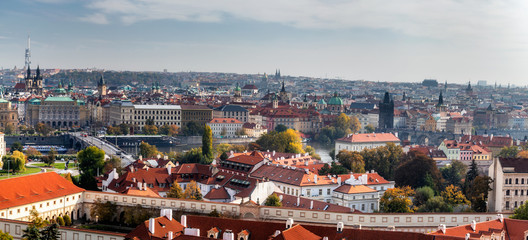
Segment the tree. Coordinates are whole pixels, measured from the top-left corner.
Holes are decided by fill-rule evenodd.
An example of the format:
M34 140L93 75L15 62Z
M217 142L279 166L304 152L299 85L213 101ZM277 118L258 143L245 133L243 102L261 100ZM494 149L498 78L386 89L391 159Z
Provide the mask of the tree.
M120 222L121 221L129 226L136 226L145 222L145 221L159 213L155 213L155 212L148 208L146 208L138 204L139 205L137 205L133 207L126 207L125 210L124 219L120 219Z
M477 165L474 159L473 159L469 169L467 173L466 172L466 176L464 184L464 192L466 195L467 196L470 189L473 181L479 174L478 166Z
M121 158L118 157L114 155L113 155L106 161L105 161L103 169L103 172L106 173L113 170L115 168L117 173L120 174L121 174L122 170L121 163Z
M282 124L278 124L275 128L274 130L277 132L280 132L278 133L286 131L288 128L288 127Z
M10 150L11 152L18 151L22 152L23 150L23 146L21 142L15 141L17 142L14 142L11 146Z
M261 148L272 151L273 150L277 152L296 153L304 153L302 146L302 141L300 136L298 132L292 129L287 129L286 131L278 133L279 132L273 131L262 135L256 142Z
M150 158L155 156L159 153L155 145L151 145L147 143L142 141L140 144L139 149L140 147L140 155L144 158Z
M71 226L72 224L72 222L70 216L66 214L66 216L65 214L63 218L64 222L64 225L67 226Z
M528 158L528 150L522 150L524 151L520 151L517 155L518 158L524 158L524 159Z
M48 155L42 158L43 162L49 167L55 163L57 152L54 148L51 148L49 152L48 151Z
M469 205L470 203L466 197L462 192L459 187L452 185L450 185L445 188L445 190L441 192L441 195L445 202L453 206L460 205Z
M117 210L117 205L109 201L105 202L103 202L99 199L97 199L93 204L93 206L90 211L90 215L92 219L98 219L98 221L105 223L111 223Z
M213 150L213 146L212 131L209 125L206 125L204 131L202 138L202 154L204 158L205 161L209 163L212 162L212 161L214 157Z
M59 226L56 222L45 227L40 233L42 237L40 238L43 240L55 240L60 239L60 235L58 230L59 228Z
M318 174L321 175L325 175L329 174L334 175L348 174L349 172L350 171L341 165L339 165L334 162L332 162L331 165L328 165L328 163L325 163L321 169L319 169Z
M528 220L528 202L526 202L514 210L514 214L510 217L513 219L526 220Z
M353 151L341 150L336 157L339 163L348 169L355 173L364 173L365 171L365 163L364 163L362 155L358 152Z
M519 152L519 150L517 146L512 146L508 147L503 147L500 152L499 151L498 157L505 158L515 158Z
M35 127L35 131L42 135L46 136L50 135L48 134L53 131L53 128L51 127L47 124L41 123L37 123Z
M56 219L56 223L60 225L58 226L65 226L65 222L63 218L60 216L59 215Z
M202 200L202 195L200 189L195 181L191 181L187 186L183 194L185 199Z
M170 125L166 124L164 125L162 125L159 129L159 134L164 135L169 135Z
M362 156L365 161L365 169L369 170L370 169L376 170L380 175L389 180L393 180L395 176L395 171L402 161L404 156L402 147L398 146L393 143L388 143L384 146L379 147L372 149L365 149L360 152Z
M311 146L309 146L309 145L305 147L304 152L308 153L309 155L318 160L322 160L321 159L320 155L316 153L315 149Z
M352 116L350 119L350 123L349 128L350 129L352 133L357 133L361 128L361 123L360 123L358 118L356 116Z
M441 179L439 171L434 160L427 156L422 153L416 151L412 151L407 154L405 162L400 165L396 170L395 175L395 181L397 186L409 186L413 188L416 188L424 186L431 186L436 192L441 183Z
M119 131L120 134L124 135L128 135L130 132L130 125L128 124L122 123L118 125Z
M4 132L7 135L12 135L15 131L15 127L13 123L7 123L5 127Z
M282 206L282 203L279 197L276 193L272 193L274 194L269 195L266 199L264 203L265 206L269 206L280 207Z
M413 212L412 208L411 210L412 202L409 196L412 196L416 193L408 186L404 186L406 187L388 189L383 195L380 200L380 210L383 212L398 213L402 213Z
M370 124L369 123L366 127L365 125L365 131L368 133L373 133L375 130L374 126Z
M154 125L144 125L143 129L143 133L147 135L154 135L158 134L158 128Z
M73 179L72 178L71 173L67 172L69 173L66 173L63 177L67 180L73 183Z
M29 218L30 226L33 226L37 228L37 229L42 228L45 224L44 220L39 216L39 212L33 207L30 211Z
M4 233L4 232L0 230L0 240L13 240L13 238L10 234L6 233Z
M228 159L229 157L226 152L224 152L220 155L219 159L220 157L220 160L224 161Z
M41 152L32 147L28 147L26 151L26 153L30 158L34 158L38 156L41 156L42 154Z
M463 163L460 161L453 160L451 164L445 167L440 169L443 178L446 180L447 184L451 184L455 186L462 186L462 180L467 171L467 166Z
M27 162L26 156L22 153L24 152L19 151L15 151L12 153L12 157L16 159L21 159L24 164Z
M41 234L39 230L36 226L32 225L29 225L26 229L23 230L23 233L22 238L26 240L42 240L42 238Z
M85 149L78 152L77 157L79 161L80 179L80 185L84 188L90 190L97 190L97 183L94 177L101 173L100 171L104 168L104 162L105 152L102 150L94 146L90 146Z
M453 210L452 206L445 202L443 198L439 196L438 196L428 199L426 203L420 207L417 211L420 212L452 212Z
M491 185L493 181L489 176L477 176L471 183L466 191L466 196L471 203L472 209L477 212L486 212L487 208L487 203L488 193L492 190Z
M25 156L22 152L16 151L14 151L12 155L8 156L4 156L2 165L4 169L8 169L12 171L18 173L27 171L26 170L25 166L26 160Z
M413 200L414 205L416 206L420 206L426 203L430 198L434 197L434 191L432 188L425 186L426 187L421 187L417 189L416 190L415 196Z
M171 124L167 135L175 137L176 136L177 136L180 130L180 129L177 125L173 124L172 125Z
M167 197L171 198L175 198L180 199L184 197L183 191L180 185L175 181L174 181L168 193L167 192Z
M182 163L200 163L204 162L203 159L201 147L197 148L193 148L185 153L182 157L181 160Z
M222 216L220 212L218 212L216 208L212 210L208 215L210 217L220 217Z
M191 121L186 124L183 127L182 131L183 135L188 136L195 136L202 135L204 131L204 124L199 123L194 121Z

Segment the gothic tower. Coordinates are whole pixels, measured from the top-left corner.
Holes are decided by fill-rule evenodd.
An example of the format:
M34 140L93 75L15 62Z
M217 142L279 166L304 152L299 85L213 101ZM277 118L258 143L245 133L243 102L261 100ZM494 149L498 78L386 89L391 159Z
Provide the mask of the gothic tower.
M97 85L99 94L102 97L107 95L107 87L106 82L103 76L103 74L101 74L100 80L99 80Z
M379 119L378 128L381 129L391 129L395 126L393 126L394 120L394 102L391 98L388 92L386 92L384 96L384 97L383 101L380 101L379 106Z

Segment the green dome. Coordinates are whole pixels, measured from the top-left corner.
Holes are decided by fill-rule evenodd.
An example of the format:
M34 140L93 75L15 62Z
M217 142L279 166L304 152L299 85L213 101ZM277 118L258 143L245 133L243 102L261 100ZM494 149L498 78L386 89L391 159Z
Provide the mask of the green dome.
M335 92L333 97L329 100L328 105L343 105L343 103L342 99L338 96L337 92Z
M319 100L318 104L321 105L326 105L327 104L325 100L324 99L320 99L322 100Z
M8 103L8 101L4 99L0 99L0 103Z

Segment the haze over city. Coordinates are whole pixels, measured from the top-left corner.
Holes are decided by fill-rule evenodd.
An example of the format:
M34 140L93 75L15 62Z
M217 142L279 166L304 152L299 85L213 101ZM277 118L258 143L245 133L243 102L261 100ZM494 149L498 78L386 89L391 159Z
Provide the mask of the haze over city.
M401 1L388 3L381 1L220 1L180 1L98 0L92 1L62 0L30 0L18 1L8 0L0 2L0 66L4 68L23 67L24 61L23 54L28 33L32 38L32 63L45 68L85 68L92 67L115 70L150 71L196 71L254 73L272 72L279 67L285 75L337 78L357 80L418 82L427 77L454 83L482 80L523 85L528 71L525 65L528 58L528 3L524 1L446 1L439 2Z

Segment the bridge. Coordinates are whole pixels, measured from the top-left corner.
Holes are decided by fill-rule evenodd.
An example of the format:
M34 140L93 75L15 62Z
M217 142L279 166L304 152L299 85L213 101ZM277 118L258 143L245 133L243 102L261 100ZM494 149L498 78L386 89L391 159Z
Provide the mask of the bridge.
M101 149L105 152L105 157L110 157L112 154L121 158L121 165L124 167L135 161L134 157L130 154L126 154L122 149L115 145L110 142L100 139L96 137L83 135L83 133L77 132L73 133L69 133L70 141L73 147L79 149L83 149L89 146L95 146Z
M424 131L409 129L401 129L387 129L383 132L389 132L398 133L399 139L403 141L406 140L410 141L411 144L426 145L435 146L439 146L441 142L445 139L457 139L463 136L462 134L457 134L446 132L442 132Z

